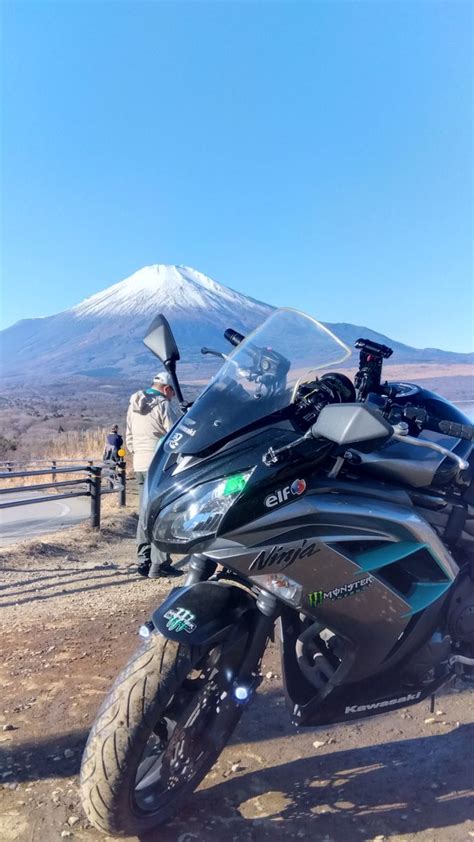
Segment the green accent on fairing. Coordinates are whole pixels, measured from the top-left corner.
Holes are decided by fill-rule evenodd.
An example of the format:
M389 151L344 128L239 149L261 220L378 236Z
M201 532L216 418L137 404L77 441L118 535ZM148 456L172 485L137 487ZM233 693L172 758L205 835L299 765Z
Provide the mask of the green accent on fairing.
M375 572L379 569L408 557L420 550L425 549L431 556L446 578L446 582L428 583L416 583L408 595L401 595L411 608L404 616L410 616L426 608L446 592L452 583L442 563L433 553L430 547L426 543L410 542L394 542L378 549L362 553L355 557L355 561L365 572Z
M241 492L245 487L247 483L247 478L245 474L238 474L227 478L224 486L223 495L225 496Z
M450 581L445 583L418 583L405 600L411 605L411 610L402 616L410 616L424 609L434 602L448 590L452 583Z
M381 548L364 552L354 557L356 562L365 572L377 571L376 570L400 560L412 554L421 549L427 549L429 552L429 548L425 543L411 542L393 542ZM434 559L438 564L438 560Z

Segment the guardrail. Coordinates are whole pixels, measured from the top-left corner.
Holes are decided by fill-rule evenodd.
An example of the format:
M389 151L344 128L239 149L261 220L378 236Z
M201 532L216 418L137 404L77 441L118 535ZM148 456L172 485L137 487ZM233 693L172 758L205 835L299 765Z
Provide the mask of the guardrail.
M85 460L85 464L77 464L77 460L32 460L26 464L42 466L31 470L19 470L24 463L16 462L8 462L0 463L0 480L42 476L51 476L50 482L11 487L0 487L0 509L8 508L77 497L90 497L90 524L92 528L100 529L101 511L101 499L104 494L117 493L120 507L126 506L126 463L122 461L115 463L108 462L94 463L94 460ZM82 490L46 495L24 499L1 501L1 495L15 493L32 492L40 490L66 488L64 487L85 486ZM60 480L61 474L84 474L76 479ZM104 480L110 487L105 487Z

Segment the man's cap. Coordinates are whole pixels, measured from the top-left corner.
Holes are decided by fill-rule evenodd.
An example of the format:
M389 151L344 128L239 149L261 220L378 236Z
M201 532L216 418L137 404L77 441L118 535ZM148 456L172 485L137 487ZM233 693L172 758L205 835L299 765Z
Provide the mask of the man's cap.
M118 431L119 427L116 423L115 425L113 425L111 429L113 430L111 431Z
M172 381L170 376L169 373L165 372L161 372L157 374L156 374L153 380L154 384L158 382L164 385L172 386Z

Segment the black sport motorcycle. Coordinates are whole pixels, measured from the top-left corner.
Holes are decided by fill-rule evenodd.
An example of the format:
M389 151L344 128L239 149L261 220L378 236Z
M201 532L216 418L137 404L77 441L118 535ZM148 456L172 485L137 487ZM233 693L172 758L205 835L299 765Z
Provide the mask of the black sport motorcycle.
M108 834L138 834L159 826L177 811L211 768L259 686L261 658L277 623L286 699L293 721L303 727L348 722L420 702L457 674L472 678L474 663L474 538L473 427L458 409L438 395L407 382L381 382L382 363L392 349L365 339L357 340L361 360L354 381L333 370L351 351L320 323L294 310L278 309L247 338L229 329L225 335L234 347L229 356L204 348L224 359L223 366L193 405L185 405L176 376L178 350L165 317L156 318L144 342L168 367L185 413L157 450L144 495L148 536L161 550L184 555L189 570L184 586L174 588L141 630L142 645L115 682L95 721L84 753L81 776L83 805L91 823Z

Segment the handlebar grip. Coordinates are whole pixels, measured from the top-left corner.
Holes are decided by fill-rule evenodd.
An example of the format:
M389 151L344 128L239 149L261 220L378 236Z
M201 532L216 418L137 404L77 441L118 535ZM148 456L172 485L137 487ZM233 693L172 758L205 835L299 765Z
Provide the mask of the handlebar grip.
M229 341L235 347L239 345L245 337L245 336L238 332L230 328L225 330L224 335L225 339Z
M466 425L459 423L447 421L439 421L439 429L441 432L451 436L469 441L474 439L474 425Z

